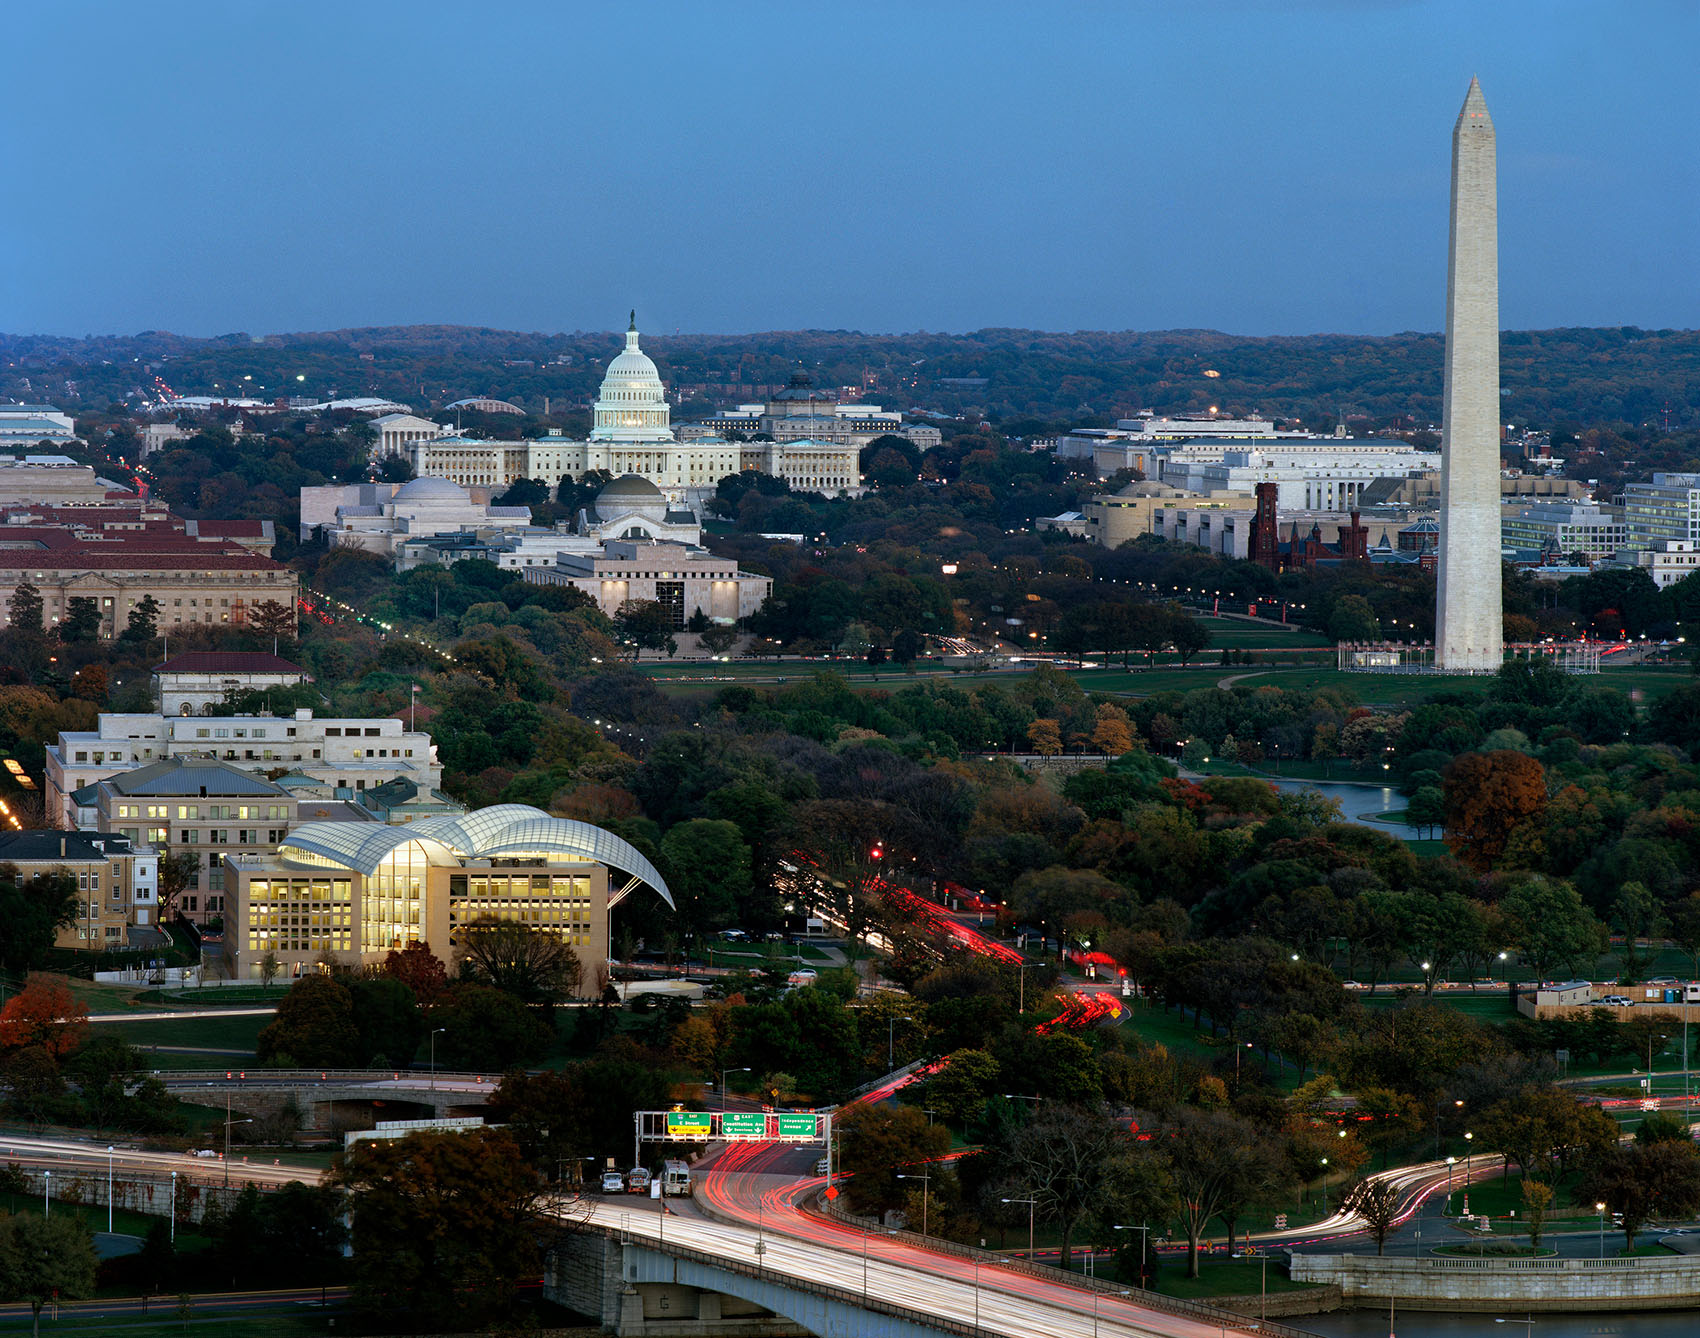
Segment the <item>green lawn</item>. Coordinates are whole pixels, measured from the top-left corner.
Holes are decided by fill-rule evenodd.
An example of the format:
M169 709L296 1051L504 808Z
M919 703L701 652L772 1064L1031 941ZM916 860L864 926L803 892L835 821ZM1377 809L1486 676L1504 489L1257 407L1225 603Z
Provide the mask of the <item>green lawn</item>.
M1185 1276L1185 1262L1182 1258L1165 1257L1154 1290L1161 1294L1179 1298L1204 1300L1224 1296L1258 1295L1265 1285L1270 1293L1303 1290L1320 1284L1294 1282L1287 1276L1284 1266L1272 1256L1266 1267L1260 1259L1229 1259L1200 1258L1200 1277L1193 1279Z
M191 1014L181 1018L132 1021L95 1024L94 1030L115 1034L137 1047L183 1047L193 1050L234 1050L246 1055L253 1055L259 1033L272 1019L262 1015L219 1017ZM232 1060L241 1060L239 1056L178 1054L160 1053L154 1066L163 1069L203 1067L228 1067Z
M1252 623L1236 619L1203 616L1198 621L1210 632L1212 648L1248 649L1277 648L1283 649L1328 648L1333 644L1324 638L1293 625L1284 626L1279 623Z

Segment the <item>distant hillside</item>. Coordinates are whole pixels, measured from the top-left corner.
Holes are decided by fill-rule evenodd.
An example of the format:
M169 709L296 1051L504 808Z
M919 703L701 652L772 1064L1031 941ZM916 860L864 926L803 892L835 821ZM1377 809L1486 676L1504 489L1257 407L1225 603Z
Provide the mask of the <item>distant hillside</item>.
M748 399L804 367L820 385L860 389L863 398L896 407L985 415L1000 423L1036 431L1051 423L1107 423L1145 408L1170 412L1220 409L1302 419L1321 428L1344 416L1420 427L1440 415L1442 338L1430 332L1371 337L1328 335L1250 338L1207 331L1063 333L992 328L963 335L918 333L890 335L815 330L737 335L645 335L644 344L687 409ZM547 396L553 409L583 406L620 343L617 333L527 333L458 326L407 326L254 337L242 333L203 339L158 332L82 339L0 335L0 396L47 400L72 409L100 407L143 391L157 374L179 393L382 395L429 408L466 395L492 394L540 412ZM1501 342L1506 418L1520 423L1601 422L1700 424L1700 331L1581 328L1507 333Z

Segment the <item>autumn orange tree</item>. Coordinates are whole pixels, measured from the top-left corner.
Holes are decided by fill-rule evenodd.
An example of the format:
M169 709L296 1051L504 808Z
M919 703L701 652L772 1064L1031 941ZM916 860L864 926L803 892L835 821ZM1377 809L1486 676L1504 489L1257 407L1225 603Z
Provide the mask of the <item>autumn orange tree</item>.
M1498 867L1516 831L1525 822L1539 819L1547 808L1548 796L1544 769L1536 759L1516 751L1502 750L1485 753L1466 753L1454 759L1443 772L1446 842L1458 859L1479 874Z
M63 978L42 973L30 973L23 989L0 1008L0 1049L15 1050L37 1045L56 1059L70 1055L82 1045L88 1030L88 1010L70 991Z

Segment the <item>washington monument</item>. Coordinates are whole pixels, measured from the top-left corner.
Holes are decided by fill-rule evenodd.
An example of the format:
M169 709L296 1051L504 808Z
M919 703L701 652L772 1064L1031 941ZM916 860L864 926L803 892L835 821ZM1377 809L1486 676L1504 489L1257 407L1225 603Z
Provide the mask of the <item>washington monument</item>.
M1499 339L1497 261L1496 148L1494 129L1478 82L1473 78L1453 132L1449 261L1445 354L1440 527L1436 636L1436 668L1453 672L1496 672L1503 660L1501 591Z

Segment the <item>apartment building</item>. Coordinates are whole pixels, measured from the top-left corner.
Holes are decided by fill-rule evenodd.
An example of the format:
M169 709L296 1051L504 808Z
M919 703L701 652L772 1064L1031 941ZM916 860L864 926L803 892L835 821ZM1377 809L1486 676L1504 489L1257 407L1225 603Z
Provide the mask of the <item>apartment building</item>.
M20 883L61 873L77 882L77 911L74 921L58 930L55 947L90 951L149 946L159 941L158 916L157 854L153 849L121 835L92 831L33 830L0 834L0 864L13 867Z

